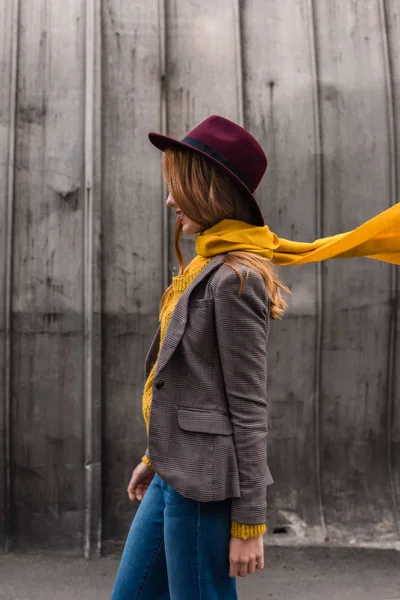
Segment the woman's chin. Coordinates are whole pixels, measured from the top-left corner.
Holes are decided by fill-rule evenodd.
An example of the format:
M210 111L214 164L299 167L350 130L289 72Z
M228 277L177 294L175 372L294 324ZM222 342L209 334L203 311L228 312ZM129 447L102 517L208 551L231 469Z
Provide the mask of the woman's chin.
M192 233L192 231L191 224L183 223L182 224L182 232L187 235L191 235Z
M202 228L195 223L193 222L188 223L184 221L182 223L182 230L183 234L190 235L194 235L200 232Z

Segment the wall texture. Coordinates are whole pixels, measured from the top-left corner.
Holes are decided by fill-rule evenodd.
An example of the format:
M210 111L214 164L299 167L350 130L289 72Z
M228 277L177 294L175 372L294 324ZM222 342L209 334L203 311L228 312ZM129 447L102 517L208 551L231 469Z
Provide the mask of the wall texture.
M351 229L399 200L400 96L400 0L184 0L0 0L0 282L0 544L3 551L45 550L96 555L108 545L123 542L135 510L125 493L130 474L147 445L141 410L144 357L156 327L158 300L176 267L171 248L172 216L167 215L159 152L146 139L150 129L179 137L213 112L241 123L257 137L270 159L267 174L256 193L270 228L282 236L305 241ZM400 382L399 277L397 268L363 258L279 270L293 292L285 320L272 323L269 354L270 460L275 483L269 490L269 530L285 528L305 542L331 540L347 542L400 544ZM184 240L186 258L194 254L193 240Z

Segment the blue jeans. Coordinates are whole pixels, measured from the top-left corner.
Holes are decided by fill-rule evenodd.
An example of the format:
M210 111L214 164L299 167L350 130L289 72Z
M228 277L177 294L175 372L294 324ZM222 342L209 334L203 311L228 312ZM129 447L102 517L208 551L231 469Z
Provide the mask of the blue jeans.
M134 518L127 538L110 600L237 600L236 585L236 578L229 578L229 555L231 499L211 502L200 502L185 498L177 492L156 473L141 502Z

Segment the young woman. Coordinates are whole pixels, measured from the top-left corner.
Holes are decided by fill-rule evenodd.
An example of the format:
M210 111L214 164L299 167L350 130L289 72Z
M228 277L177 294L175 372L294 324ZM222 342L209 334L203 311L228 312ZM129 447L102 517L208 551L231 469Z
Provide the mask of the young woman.
M286 306L280 292L287 289L278 279L273 264L298 264L330 258L365 255L399 264L399 206L391 208L354 231L309 243L292 242L278 238L266 225L253 194L265 172L267 160L262 148L250 133L228 119L214 115L204 120L181 141L154 133L149 134L150 141L161 150L164 176L169 187L167 206L176 211L175 247L180 269L163 295L160 304L160 324L146 358L143 412L148 438L148 446L128 485L129 499L141 501L129 532L111 596L111 600L236 600L236 576L247 576L264 567L263 534L266 530L266 487L273 482L267 462L267 344L270 318L280 318ZM196 236L196 257L184 267L179 244L182 233Z

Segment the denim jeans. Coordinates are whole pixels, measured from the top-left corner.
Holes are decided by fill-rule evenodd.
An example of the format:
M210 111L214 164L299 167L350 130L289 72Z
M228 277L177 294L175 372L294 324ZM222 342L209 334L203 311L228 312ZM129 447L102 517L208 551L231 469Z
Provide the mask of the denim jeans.
M211 502L200 502L185 498L177 492L156 473L141 502L131 525L114 584L111 600L237 600L236 578L229 578L229 555L231 499Z

